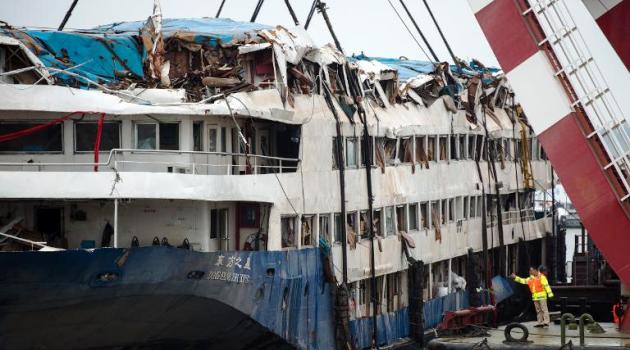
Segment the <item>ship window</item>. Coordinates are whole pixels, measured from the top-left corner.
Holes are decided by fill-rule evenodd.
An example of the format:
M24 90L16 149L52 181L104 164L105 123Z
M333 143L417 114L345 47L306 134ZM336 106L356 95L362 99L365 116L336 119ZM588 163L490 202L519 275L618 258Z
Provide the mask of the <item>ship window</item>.
M225 127L221 127L220 140L221 147L220 151L223 152L227 152L227 130Z
M358 149L357 150L358 139L353 137L354 138L347 138L346 141L346 165L349 167L356 167L358 163L357 159Z
M447 138L446 136L443 136L439 137L439 159L440 161L444 161L447 160Z
M503 146L503 152L505 159L506 160L511 161L509 160L513 160L512 155L512 151L511 146L512 140L509 138L507 138L502 141L504 141Z
M96 139L98 126L96 122L83 122L79 123L75 123L75 151L80 152L93 151ZM99 149L101 151L109 151L115 148L120 148L120 123L114 122L105 122L103 124L100 144Z
M422 166L423 164L428 167L427 163L429 159L428 159L426 147L426 136L416 136L416 161L420 163Z
M212 126L208 128L208 151L211 152L217 152L217 146L218 128Z
M302 217L301 238L301 246L313 246L313 234L312 236L313 231L315 216L313 215L305 215Z
M428 136L427 149L427 156L429 161L434 161L435 159L435 142L436 138L432 136Z
M296 231L295 233L296 225L296 216L290 216L286 217L281 217L281 238L282 248L295 247L295 241Z
M469 218L473 218L477 216L476 211L476 196L471 196L470 199Z
M429 220L428 203L425 202L420 204L420 214L422 227L423 229L427 229L430 227L429 222Z
M447 217L448 207L447 199L443 199L441 202L441 223L442 225L446 224Z
M453 160L457 160L459 159L458 154L458 136L456 135L450 135L450 158Z
M369 302L368 287L367 283L368 281L364 279L365 280L360 280L358 283L358 297L360 305L367 305Z
M383 236L382 221L382 210L380 209L375 209L374 211L373 218L373 222L375 233L375 235L382 236Z
M368 229L369 231L368 222L368 211L361 211L360 214L360 224L359 222L360 228L359 226L360 231L359 233L361 237L365 238L369 238Z
M468 159L475 160L475 155L476 137L478 135L468 135Z
M391 206L385 208L385 236L391 235L395 234L394 211L394 208L395 207Z
M212 239L221 238L227 235L228 217L228 209L211 209L210 214L210 238Z
M455 220L456 211L455 206L455 199L453 198L449 199L448 200L448 214L449 222L451 222Z
M483 148L483 136L480 135L476 137L476 141L475 158L477 160L485 159L485 155L483 156L482 157L482 153L485 148L484 146Z
M201 122L194 122L193 125L193 151L203 151L202 144L202 137L203 123Z
M547 155L542 145L540 144L539 143L540 147L540 159L542 160L546 160L544 161L548 160Z
M397 139L380 138L376 138L376 151L375 149L376 157L376 164L382 168L393 164L394 156L395 158Z
M398 158L401 163L409 163L413 162L413 138L403 138L405 139L400 139L399 147Z
M346 221L347 227L347 235L350 237L356 237L358 231L357 218L357 212L351 212L347 213ZM356 241L351 239L350 239L349 242Z
M161 150L179 150L179 123L159 123L159 132L158 136L159 140L159 146Z
M338 213L334 215L334 243L338 243L342 242L342 237L343 221L342 214Z
M179 150L179 123L138 123L136 126L136 148L143 149ZM159 149L155 147L159 145Z
M418 230L418 205L416 204L410 204L409 207L409 230L411 231Z
M335 169L339 168L338 149L337 137L333 137L332 140L332 153L333 169Z
M431 203L431 223L433 227L435 227L439 226L441 221L440 206L440 201L434 201L432 202Z
M328 242L332 241L331 240L330 233L330 225L329 220L330 218L328 214L321 214L319 217L319 235L320 239L324 239Z
M470 199L470 197L469 196L465 196L463 199L463 219L467 219L469 217L470 203L469 205Z
M10 141L0 142L0 152L8 152L44 153L63 152L63 123L55 124L28 135L24 135ZM9 122L7 123L0 123L0 135L10 134L37 126L42 124L34 122Z
M466 135L459 135L459 159L463 160L467 158L466 151Z
M482 207L483 205L482 200L483 202L483 197L481 196L477 196L476 205L477 203L477 211L476 209L477 216L481 217L481 216L485 214L482 211Z
M397 229L399 231L407 231L406 216L405 210L405 206L397 206L396 209Z
M400 280L400 273L396 272L386 276L387 297L387 301L388 311L391 312L396 311L399 307L400 299L401 295Z

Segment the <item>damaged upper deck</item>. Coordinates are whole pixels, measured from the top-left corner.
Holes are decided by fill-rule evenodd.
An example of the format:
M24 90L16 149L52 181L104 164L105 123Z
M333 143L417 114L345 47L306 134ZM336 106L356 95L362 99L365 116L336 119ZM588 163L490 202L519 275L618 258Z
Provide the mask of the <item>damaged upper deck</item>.
M158 8L146 21L116 23L87 30L63 31L0 27L0 87L5 93L4 110L34 110L68 112L85 111L123 115L149 113L178 114L226 114L231 113L285 121L298 125L302 120L282 111L293 112L297 96L322 95L327 88L352 123L356 97L352 98L351 86L356 83L362 97L377 109L407 103L427 106L447 94L446 107L453 112L465 110L468 121L475 124L482 107L490 111L490 117L495 106L504 107L511 93L501 73L473 60L469 65L461 61L457 70L446 63L423 62L404 59L369 58L363 55L347 58L331 44L317 47L303 29L211 18L191 19L162 19ZM244 95L244 101L230 109L224 99L231 94ZM6 88L9 84L44 85L33 91ZM247 93L269 89L263 103Z

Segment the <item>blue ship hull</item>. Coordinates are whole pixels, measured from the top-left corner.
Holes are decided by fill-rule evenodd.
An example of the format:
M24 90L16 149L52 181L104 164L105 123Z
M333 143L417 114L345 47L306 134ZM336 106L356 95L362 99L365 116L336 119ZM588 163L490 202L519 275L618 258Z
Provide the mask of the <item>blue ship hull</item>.
M132 347L137 348L261 349L295 348L334 349L333 311L330 286L324 279L320 251L315 249L269 252L223 252L203 253L168 247L144 247L127 249L72 250L55 252L0 252L0 349L76 349Z

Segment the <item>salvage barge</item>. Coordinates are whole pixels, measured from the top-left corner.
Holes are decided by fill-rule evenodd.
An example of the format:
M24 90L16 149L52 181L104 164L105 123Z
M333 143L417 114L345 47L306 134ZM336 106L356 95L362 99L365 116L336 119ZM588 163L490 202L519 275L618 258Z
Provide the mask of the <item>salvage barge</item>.
M0 27L0 234L0 349L58 349L147 347L347 349L393 344L411 338L420 342L425 328L435 327L444 311L488 303L488 276L514 271L527 251L540 251L541 239L552 231L550 213L534 214L535 193L552 187L551 167L504 75L475 61L453 70L447 63L345 56L335 45L315 46L304 30L221 19L162 19L158 9L146 22L119 23L80 31L39 30L6 26ZM526 254L533 264L545 258Z

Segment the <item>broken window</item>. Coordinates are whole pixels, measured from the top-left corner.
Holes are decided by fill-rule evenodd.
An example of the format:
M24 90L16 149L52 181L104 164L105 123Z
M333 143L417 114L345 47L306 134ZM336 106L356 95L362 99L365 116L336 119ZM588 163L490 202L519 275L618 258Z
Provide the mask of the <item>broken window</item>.
M415 141L416 139L416 159L420 164L426 166L428 169L428 162L429 160L427 151L426 146L426 136L416 136Z
M358 143L358 139L354 137L350 138L346 138L346 165L349 167L357 167L358 163L357 155L358 153L358 149L357 145Z
M63 151L63 123L59 123L45 128L30 134L21 136L12 140L0 143L0 152L39 153L57 153ZM0 123L0 135L3 135L17 132L37 126L42 124L35 122L14 122Z
M227 237L228 217L228 209L211 209L210 214L210 239L216 239L218 238L223 239Z
M369 237L368 230L369 232L368 221L368 212L366 211L361 211L360 214L360 221L359 225L360 233L359 231L360 237L367 238Z
M413 138L409 137L410 138L404 138L400 139L399 145L398 158L401 163L412 163L413 161Z
M428 210L429 210L429 204L425 202L420 204L420 210L421 224L423 229L429 229L430 226L429 223L430 218Z
M21 48L17 45L0 45L0 73L13 72L13 73L0 76L0 82L7 84L27 84L31 85L36 83L41 84L46 84L47 82L36 69L24 69L26 68L35 66L34 64Z
M315 215L305 215L302 216L301 239L301 246L313 246L313 234Z
M394 211L394 206L390 206L385 208L385 236L394 235L395 233Z
M290 216L286 217L281 217L281 243L283 248L295 247L296 223L297 216Z
M203 126L203 122L193 122L193 151L203 151L202 140Z
M94 147L97 133L98 126L96 122L77 122L75 125L75 152L81 152L94 151ZM100 144L99 149L101 151L109 151L116 148L120 148L120 123L116 122L104 122L103 124Z
M417 203L413 203L415 204L409 204L409 230L412 231L418 230L419 226L418 225L418 207Z
M323 239L330 243L331 242L330 231L330 225L329 220L330 218L328 214L320 214L319 219L319 235L320 239Z
M436 152L435 154L436 145L435 147L436 140L436 137L432 136L428 136L427 149L427 156L429 161L433 161L436 159L435 156Z
M386 276L386 286L387 291L386 295L387 305L387 311L392 312L398 310L401 297L400 277L400 273L396 272Z
M179 123L138 123L136 126L136 148L141 149L179 150Z
M439 226L441 222L440 203L439 199L438 201L432 201L431 204L431 213L432 215L431 220L433 224L433 226Z
M476 209L476 196L472 196L471 195L470 200L469 217L472 218L476 217L477 216Z
M396 151L396 139L382 138L376 138L376 162L383 170L385 166L393 165Z
M351 242L355 242L356 240L356 236L358 231L357 212L348 212L347 215L346 219L347 229L348 241Z
M449 222L451 222L455 221L456 215L455 203L455 199L451 198L452 199L448 199L448 214Z
M373 224L375 232L375 235L382 236L383 236L382 221L382 211L380 208L374 210L373 219Z
M407 231L406 214L405 206L397 206L396 209L397 229L399 231Z
M437 158L441 161L445 161L448 160L447 151L447 137L445 136L440 136L439 139L439 158Z
M460 135L459 134L458 140L459 138L459 157L458 159L462 160L467 159L466 150L467 152L466 145L466 135L464 134Z

